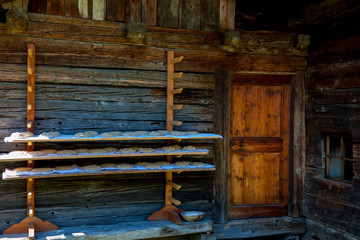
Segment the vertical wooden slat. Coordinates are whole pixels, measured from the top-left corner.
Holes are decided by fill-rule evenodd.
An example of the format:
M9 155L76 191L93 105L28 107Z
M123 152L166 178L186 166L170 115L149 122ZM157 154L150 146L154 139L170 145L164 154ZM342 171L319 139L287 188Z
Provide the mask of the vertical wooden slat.
M105 20L106 18L106 0L93 0L92 9L92 19L97 20Z
M214 89L215 106L214 113L214 132L223 136L223 139L215 140L214 149L214 162L216 169L214 176L214 222L219 224L227 222L228 214L228 186L229 142L230 116L230 106L231 84L231 78L230 71L220 70L216 70L216 79Z
M289 180L290 188L292 192L291 195L291 200L289 206L289 214L293 217L298 217L302 216L302 196L304 180L305 166L305 148L306 140L305 117L304 113L305 111L305 90L304 81L305 77L303 72L297 72L292 81L292 113L293 117L291 122L292 122L293 135L292 139L292 153L291 151L292 161L289 162L292 163L291 174L292 176Z
M157 25L164 27L171 27L178 28L179 26L179 0L157 0Z
M78 0L65 0L65 16L75 17L79 17L80 16L79 11L78 4L79 6Z
M208 31L218 31L219 29L219 21L220 5L218 0L201 0L201 30Z
M219 18L220 24L219 22L220 27L220 31L223 31L234 30L235 22L235 0L220 0L220 14Z
M142 0L142 23L146 24L147 25L156 25L156 21L157 5L157 0Z
M125 9L125 7L124 0L107 0L107 20L110 21L124 21Z
M291 96L291 84L282 85L282 101L281 106L282 104L281 123L281 137L283 140L283 149L281 154L280 169L280 177L279 181L280 187L280 203L285 206L288 206L289 194L289 167L290 145L290 131L291 127L290 116L291 106L290 108Z
M31 105L33 107L27 109L27 131L34 133L35 108L35 43L28 43L27 68L28 66L27 77L27 106ZM33 217L35 214L35 200L34 196L35 190L34 179L27 179L27 213L28 217ZM34 151L34 143L28 141L27 146L27 152ZM26 163L28 167L34 167L34 161L30 160Z
M47 9L47 0L32 0L34 1L30 1L29 4L28 10L29 12L38 13L46 13Z
M48 0L47 3L47 8L46 13L49 14L55 15L59 15L63 16L65 13L65 5L64 0Z
M79 16L82 18L89 18L89 1L87 0L78 0L78 6ZM91 4L92 6L92 3Z
M180 11L181 12L180 17L180 27L184 29L199 30L200 30L201 9L200 1L196 0L181 0L181 4Z
M141 22L141 0L128 0L126 1L125 2L125 22Z

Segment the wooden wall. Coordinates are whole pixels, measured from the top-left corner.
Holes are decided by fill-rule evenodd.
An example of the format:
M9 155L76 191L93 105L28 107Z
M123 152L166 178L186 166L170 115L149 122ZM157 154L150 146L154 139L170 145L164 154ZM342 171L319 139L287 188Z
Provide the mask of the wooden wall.
M359 131L360 121L360 63L359 59L360 53L360 35L326 42L314 47L310 54L308 63L309 67L306 78L306 118L307 134L306 173L303 208L304 214L309 220L307 221L308 229L307 239L352 239L360 236L360 136ZM354 172L355 176L352 184L344 184L329 180L324 178L325 174L324 145L321 134L335 131L352 133L354 160Z
M184 56L184 61L176 65L176 71L184 71L183 77L176 81L175 87L184 87L184 93L176 96L175 103L184 105L183 109L175 113L175 119L185 123L176 130L197 130L203 132L214 132L214 93L215 69L228 69L233 71L258 72L289 72L304 71L306 66L306 50L297 48L293 43L297 36L293 34L276 34L268 32L242 33L244 44L232 53L223 50L221 46L222 35L214 32L172 29L164 29L156 26L147 28L145 39L141 42L133 42L125 37L125 24L31 13L26 30L17 32L9 26L2 26L0 38L0 117L0 139L8 136L11 132L25 131L26 113L26 42L36 43L36 81L35 134L51 130L69 134L85 130L94 130L101 132L116 130L152 130L165 129L166 50L170 49L175 50L175 56ZM144 220L151 213L163 206L164 178L163 174L145 174L141 175L128 175L48 179L36 180L36 215L61 226L101 223L105 224L121 221ZM176 182L183 185L182 189L174 193L174 197L182 201L181 208L203 210L210 219L212 214L213 186L212 173L183 173L174 177ZM21 181L0 181L0 232L26 216L26 182ZM43 161L36 166L52 166L75 163L79 165L97 162L110 162L118 160L95 160L67 162ZM60 143L55 145L49 144L36 144L34 148L73 148L90 146ZM0 152L4 153L17 149L25 150L25 146L20 144L6 144L2 142L0 146ZM131 146L132 142L110 142L103 144L92 144L91 147L106 146L122 147ZM179 144L194 144L212 149L213 141L185 142ZM209 155L202 157L192 157L187 159L213 163L212 151ZM0 172L4 171L5 167L12 168L26 164L25 163L0 163ZM145 142L139 142L143 146L156 146ZM131 163L134 159L122 159Z
M84 18L98 20L102 20L118 22L141 22L147 25L196 30L215 31L220 31L233 30L235 21L234 12L235 14L235 0L141 0L50 0L46 1L40 0L31 0L29 4L29 12Z

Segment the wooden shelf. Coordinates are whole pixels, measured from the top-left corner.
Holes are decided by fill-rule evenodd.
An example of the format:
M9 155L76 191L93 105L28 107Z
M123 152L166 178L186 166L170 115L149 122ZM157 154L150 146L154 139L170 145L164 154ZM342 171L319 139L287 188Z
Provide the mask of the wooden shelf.
M3 180L13 180L35 178L46 178L67 177L80 176L103 175L125 174L134 173L153 173L176 172L183 172L206 171L214 171L216 167L207 163L206 166L200 167L191 166L187 167L167 166L159 168L153 169L146 168L142 167L136 167L132 169L105 169L94 171L84 171L80 169L68 171L57 172L55 171L50 173L34 174L29 173L25 174L26 173L16 175L8 174L8 171L4 172L2 176L3 176Z
M69 142L92 141L103 141L136 140L173 140L196 139L218 139L223 138L219 135L208 133L201 133L194 135L174 136L176 135L154 136L145 135L143 136L130 136L108 137L102 137L98 136L85 138L75 138L74 135L62 135L58 137L52 138L47 138L36 136L28 138L22 138L22 139L6 137L4 140L6 142L15 142L13 143L22 142Z
M209 150L205 149L197 149L193 151L189 151L179 150L171 152L157 151L150 153L141 153L137 152L133 153L119 153L115 152L94 154L88 153L82 153L70 155L64 155L50 154L41 156L27 157L29 156L23 157L11 157L8 155L0 156L0 162L22 161L35 160L48 160L75 159L98 158L112 158L127 157L158 156L171 156L194 155L203 155L208 154Z

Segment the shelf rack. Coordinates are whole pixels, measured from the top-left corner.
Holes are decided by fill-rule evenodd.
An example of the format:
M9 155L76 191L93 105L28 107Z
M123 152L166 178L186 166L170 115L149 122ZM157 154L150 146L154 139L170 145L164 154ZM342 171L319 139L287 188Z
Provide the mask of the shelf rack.
M108 170L93 172L53 172L50 174L31 174L3 175L4 180L23 179L27 179L27 217L19 223L14 224L4 231L2 234L28 233L29 239L35 239L35 232L55 230L59 228L50 222L42 220L35 216L35 192L34 181L38 178L47 178L73 176L102 175L118 174L137 173L146 173L161 172L165 173L165 206L148 217L148 220L170 220L177 224L182 224L179 215L183 210L178 209L175 205L181 204L180 201L172 197L172 193L173 189L180 189L181 185L174 183L172 179L174 173L197 171L215 171L214 165L206 164L205 166L199 167L167 167L156 169L136 169ZM179 141L183 139L216 139L222 136L207 133L201 134L182 136L164 135L166 136L148 136L130 137L124 136L103 138L98 136L89 138L75 138L71 135L62 135L58 137L49 139L36 136L23 139L5 138L5 142L27 142L27 152L34 151L34 142L62 142L101 141L124 140L167 140L167 145L172 145L173 141ZM118 157L151 156L167 156L167 162L172 163L173 156L208 154L208 150L204 149L198 149L193 151L184 151L144 153L120 154L115 153L107 154L84 154L53 156L19 157L0 156L0 161L27 161L27 166L33 168L35 160L68 159ZM183 88L174 89L174 79L182 77L182 72L174 73L174 64L181 62L183 57L174 58L174 51L168 51L167 62L167 108L166 131L173 132L173 126L180 126L183 122L174 120L174 110L180 110L182 105L174 105L174 94L178 94L182 92ZM35 45L32 43L28 43L28 63L27 108L27 131L34 133L35 107Z

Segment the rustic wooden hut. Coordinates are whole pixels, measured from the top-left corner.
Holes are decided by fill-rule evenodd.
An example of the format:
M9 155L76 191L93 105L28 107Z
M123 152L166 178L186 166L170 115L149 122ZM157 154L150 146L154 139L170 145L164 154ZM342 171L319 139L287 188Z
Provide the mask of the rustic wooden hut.
M0 186L0 239L184 239L360 239L360 93L359 88L360 4L357 0L252 1L218 0L0 0L0 138L7 140L0 143L0 169L3 174ZM188 222L181 217L182 210L204 212L204 217L200 221ZM43 136L50 132L61 132L60 136ZM32 132L36 137L22 136L22 132Z

